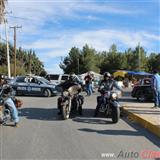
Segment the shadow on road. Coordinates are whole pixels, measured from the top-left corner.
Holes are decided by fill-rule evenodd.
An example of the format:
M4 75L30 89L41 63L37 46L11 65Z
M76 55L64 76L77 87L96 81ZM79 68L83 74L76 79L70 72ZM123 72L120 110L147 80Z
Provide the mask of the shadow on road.
M140 126L138 124L129 122L126 118L124 118L122 119L132 127L136 130L135 131L131 130L115 130L117 129L112 130L108 129L110 130L99 130L87 128L85 128L77 129L80 131L92 133L94 133L106 135L122 136L142 136L142 137L144 136L145 137L154 144L159 147L160 147L160 142L158 137L152 134L148 131Z
M60 115L57 115L58 109L54 108L32 108L26 107L28 108L23 108L19 110L19 115L20 117L24 117L28 119L43 120L49 121L58 120L62 120L62 119ZM74 121L81 122L79 121L83 122L83 120L86 124L87 119L88 119L88 124L89 122L89 121L93 123L95 123L99 121L99 123L105 123L106 125L107 121L102 122L102 120L95 119L90 119L90 120L87 118L91 117L90 118L92 117L93 118L94 110L95 109L83 109L83 116L79 116L78 112L75 116L75 114L71 114L70 119L73 119Z
M118 135L128 136L126 135L133 136L141 136L141 134L139 132L127 130L98 130L86 128L82 128L84 129L79 129L80 131L91 132L95 132L99 134L111 135L115 135L120 136Z
M28 119L42 120L51 121L56 120L60 120L57 114L58 110L54 108L47 108L49 109L43 108L23 108L19 110L19 115L20 117L24 117Z
M98 115L97 117L93 117L94 115L94 113L95 109L91 109L87 108L88 109L83 109L83 116L81 117L76 117L72 119L73 121L83 123L98 124L105 124L103 125L109 124L113 124L111 119L106 118L105 121L104 119L105 117L102 115Z
M83 123L96 124L102 124L100 125L105 124L103 125L109 124L113 124L112 121L106 120L95 118L87 118L83 117L85 118L81 117L83 118L75 117L77 118L72 119L73 121Z
M59 115L57 115L58 109L54 108L32 108L26 107L28 108L23 108L19 110L19 115L20 117L24 117L28 119L43 120L45 121L62 120L61 116ZM80 117L78 113L76 114L72 114L70 115L70 119L73 119L75 121L80 122L82 118L84 121L88 121L87 120L88 117L93 118L94 110L95 109L83 109L83 116ZM99 120L99 122L101 122L102 124L102 120ZM98 122L98 120L94 120ZM107 123L106 121L103 123ZM97 122L93 122L91 123L95 123ZM91 119L89 120L92 121ZM84 120L85 118L86 120Z

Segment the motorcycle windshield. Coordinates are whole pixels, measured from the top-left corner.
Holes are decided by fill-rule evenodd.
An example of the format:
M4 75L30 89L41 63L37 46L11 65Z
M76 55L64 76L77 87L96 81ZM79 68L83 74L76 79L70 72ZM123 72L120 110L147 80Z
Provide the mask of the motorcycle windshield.
M68 90L71 95L74 95L79 93L79 90L82 88L78 85L73 85L75 86L71 86Z

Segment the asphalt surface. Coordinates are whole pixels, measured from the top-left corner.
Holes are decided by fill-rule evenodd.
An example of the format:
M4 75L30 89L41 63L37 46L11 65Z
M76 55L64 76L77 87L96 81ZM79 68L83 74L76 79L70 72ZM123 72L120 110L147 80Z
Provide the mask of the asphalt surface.
M111 119L107 119L100 117L94 118L93 116L96 103L96 96L92 95L94 96L89 97L85 97L85 101L83 113L83 116L77 116L65 121L60 118L57 114L56 101L57 97L48 98L38 97L20 97L24 103L23 108L19 110L20 114L20 125L17 129L11 125L5 126L0 126L0 159L3 160L16 159L14 160L35 159L104 159L143 159L142 154L145 150L154 151L159 151L160 143L160 139L149 132L135 123L124 118L120 119L119 123L115 124L112 124ZM128 155L130 157L125 157Z

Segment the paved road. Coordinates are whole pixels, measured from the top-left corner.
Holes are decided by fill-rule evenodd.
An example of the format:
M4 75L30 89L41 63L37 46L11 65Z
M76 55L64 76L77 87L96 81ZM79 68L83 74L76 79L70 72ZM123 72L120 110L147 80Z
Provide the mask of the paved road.
M49 98L35 97L21 97L24 102L24 107L20 110L21 122L19 128L15 128L11 126L4 126L0 127L0 145L1 143L0 158L1 160L16 159L75 159L106 159L102 156L109 156L108 160L109 159L117 158L118 154L120 159L125 159L125 153L129 153L131 157L131 152L134 152L136 156L145 150L150 150L157 151L160 146L160 140L149 132L132 122L127 121L125 118L120 120L119 124L112 124L110 119L105 119L101 117L97 118L92 117L96 101L95 96L85 97L84 112L83 117L78 117L64 121L60 119L57 115L56 102L56 97ZM102 153L111 153L111 155L102 155ZM140 157L137 159L141 159Z

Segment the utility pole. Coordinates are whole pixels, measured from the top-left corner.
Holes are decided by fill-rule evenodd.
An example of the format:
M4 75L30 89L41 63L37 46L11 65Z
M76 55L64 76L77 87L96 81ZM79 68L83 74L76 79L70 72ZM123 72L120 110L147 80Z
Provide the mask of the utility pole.
M9 51L8 36L7 23L7 19L5 17L5 13L6 15L5 10L7 0L0 0L0 24L1 26L3 22L5 25L5 30L6 42L7 56L7 60L8 74L9 79L11 77L10 70L10 62ZM2 39L1 35L2 37L2 33L0 33L0 43ZM2 25L1 27L1 31L0 32L2 32Z
M5 26L5 33L6 39L7 53L7 60L8 74L9 79L11 77L10 66L10 62L9 49L8 36L7 24L7 20L6 19L4 20Z
M12 26L14 27L9 27L12 28L14 31L14 77L16 77L16 40L17 36L16 38L16 32L18 28L22 28L22 26Z
M0 0L0 23L1 25L3 21L4 23L4 13L5 5L4 1ZM1 34L2 28L1 26L0 31L0 44L1 42L2 38L1 40L2 36L2 32Z

